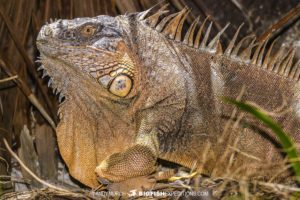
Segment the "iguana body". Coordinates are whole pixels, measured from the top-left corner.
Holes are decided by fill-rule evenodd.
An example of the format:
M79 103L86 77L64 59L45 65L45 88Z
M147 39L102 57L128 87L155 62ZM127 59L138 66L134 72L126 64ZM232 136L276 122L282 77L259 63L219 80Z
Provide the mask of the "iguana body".
M256 104L275 115L276 119L295 140L299 142L300 122L300 104L299 65L293 63L293 51L282 52L271 59L263 41L251 53L252 43L249 48L240 50L240 45L233 39L223 53L219 40L220 33L212 41L207 41L210 27L205 31L200 26L198 35L195 21L185 35L182 31L182 25L188 13L187 9L161 19L157 18L165 12L163 8L153 14L149 11L116 17L100 16L93 18L82 18L71 20L59 20L43 27L37 41L44 67L53 82L53 87L60 91L66 98L59 111L61 120L57 128L57 135L59 148L72 176L88 186L93 187L98 185L96 175L116 182L139 176L147 175L153 172L158 158L177 163L190 168L195 167L199 171L216 176L229 171L232 176L271 176L275 172L269 169L259 170L254 169L279 163L280 159L278 145L272 133L253 119L235 114L234 108L221 101L219 97L241 98ZM228 122L232 122L234 129L228 129ZM241 122L235 123L236 117Z

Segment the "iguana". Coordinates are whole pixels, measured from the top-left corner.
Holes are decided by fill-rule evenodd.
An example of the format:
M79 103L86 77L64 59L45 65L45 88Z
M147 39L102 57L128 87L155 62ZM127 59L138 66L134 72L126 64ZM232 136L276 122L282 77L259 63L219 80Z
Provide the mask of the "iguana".
M42 68L50 77L50 83L65 99L58 110L60 122L57 128L57 137L60 152L72 176L87 186L94 187L98 185L97 176L113 182L118 182L132 178L151 174L154 170L158 159L167 160L215 177L230 171L230 176L273 177L275 169L282 169L281 149L275 137L270 130L251 117L238 114L234 107L223 102L220 97L238 98L256 105L268 112L279 122L295 141L300 141L300 65L294 61L294 50L281 49L274 54L273 45L265 41L256 43L254 36L248 36L237 42L240 26L226 48L221 45L220 38L228 25L213 38L209 40L212 23L207 26L207 20L198 26L199 17L192 23L186 32L182 30L190 9L186 8L176 13L167 15L166 5L158 9L156 7L140 13L134 13L113 17L103 15L91 18L78 18L70 20L59 20L43 26L37 38L37 45L41 56Z

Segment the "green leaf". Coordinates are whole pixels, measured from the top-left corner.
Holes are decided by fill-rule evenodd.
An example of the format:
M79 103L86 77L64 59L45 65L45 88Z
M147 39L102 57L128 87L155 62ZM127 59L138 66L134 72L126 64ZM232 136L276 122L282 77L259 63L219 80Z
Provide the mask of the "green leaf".
M300 163L299 158L296 147L295 146L292 140L287 133L285 133L281 127L270 117L258 108L252 105L228 98L224 97L226 98L223 98L224 101L229 103L235 105L242 110L247 112L251 114L261 121L262 122L274 132L277 136L288 158L294 172L296 176L298 183L300 183Z

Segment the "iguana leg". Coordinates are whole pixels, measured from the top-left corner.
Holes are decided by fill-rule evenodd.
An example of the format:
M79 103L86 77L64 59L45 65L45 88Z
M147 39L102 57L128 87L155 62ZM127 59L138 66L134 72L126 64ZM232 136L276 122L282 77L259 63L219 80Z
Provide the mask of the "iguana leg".
M134 177L148 175L154 171L157 158L158 154L158 149L156 137L153 136L155 135L150 133L146 135L140 135L137 140L135 144L123 152L113 154L103 161L97 167L95 171L98 176L109 180L114 182L118 182Z
M140 129L137 135L135 143L124 151L119 153L116 153L111 155L103 161L100 164L95 170L98 176L109 180L115 182L119 182L131 178L139 176L144 176L148 175L153 172L154 172L155 168L156 161L158 157L159 151L159 144L157 135L157 131L155 128L151 128L148 118L145 118L141 123Z

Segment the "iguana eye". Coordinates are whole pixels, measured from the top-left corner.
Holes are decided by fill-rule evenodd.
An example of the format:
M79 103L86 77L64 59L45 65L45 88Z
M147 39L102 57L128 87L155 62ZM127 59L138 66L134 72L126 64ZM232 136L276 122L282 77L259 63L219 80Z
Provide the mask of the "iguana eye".
M86 37L90 37L93 36L96 30L96 28L92 25L87 25L84 27L83 28L81 31L81 34Z
M126 97L129 93L132 87L133 83L132 84L132 79L127 76L127 75L122 74L120 75L119 75L113 80L112 81L109 88L109 91L113 94L120 97Z

